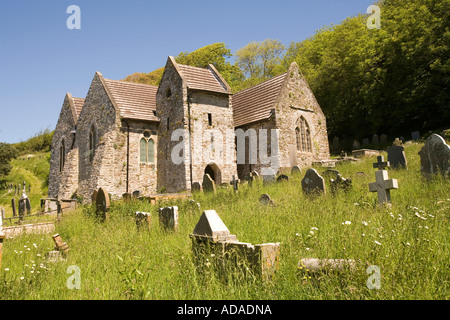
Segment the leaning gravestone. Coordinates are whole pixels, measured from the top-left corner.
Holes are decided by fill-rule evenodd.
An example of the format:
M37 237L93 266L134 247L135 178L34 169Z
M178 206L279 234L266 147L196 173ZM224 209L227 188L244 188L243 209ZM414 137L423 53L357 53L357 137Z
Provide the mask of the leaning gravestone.
M138 231L143 230L148 230L150 229L151 221L151 215L150 213L142 212L135 212L135 218L136 224Z
M394 189L398 189L398 181L395 179L388 179L388 171L383 169L389 166L389 162L384 162L384 156L380 156L377 158L378 162L373 164L373 167L378 169L375 174L376 178L376 182L369 184L369 192L377 192L379 205L381 206L385 205L390 206L391 204L390 190Z
M178 209L177 205L172 207L160 208L159 211L159 218L160 224L163 229L167 231L178 231L178 224L179 216Z
M289 181L289 177L287 175L281 174L282 175L278 176L277 180L276 178L277 183L282 182L287 182Z
M291 170L291 175L301 175L301 168L298 166L293 166Z
M108 220L109 219L109 215L110 203L109 194L101 188L100 188L97 193L96 204L96 212L97 218L100 222L104 222Z
M324 178L320 176L316 170L314 169L309 169L306 173L301 183L302 183L302 188L304 193L306 194L321 193L326 194Z
M263 183L265 184L272 183L276 181L276 174L274 170L271 167L263 169L264 173L263 174Z
M275 204L271 198L268 194L262 194L259 199L260 204L265 205L275 206Z
M445 140L439 135L433 133L425 142L424 147L420 150L419 154L421 159L421 170L423 175L427 177L440 172L444 176L450 177L450 146L446 144Z
M216 193L216 188L214 180L213 181L209 174L205 174L203 178L203 180L202 187L204 192L211 192Z
M322 174L322 176L330 178L329 177L337 178L336 177L341 173L338 170L332 169L329 169L325 170Z
M336 194L339 190L343 190L344 192L348 192L351 190L352 186L352 180L349 178L344 178L338 173L335 179L330 179L330 187L332 194Z
M406 149L402 146L401 146L394 145L387 149L388 157L388 161L393 168L398 169L400 168L407 169L407 161L406 156L404 150Z

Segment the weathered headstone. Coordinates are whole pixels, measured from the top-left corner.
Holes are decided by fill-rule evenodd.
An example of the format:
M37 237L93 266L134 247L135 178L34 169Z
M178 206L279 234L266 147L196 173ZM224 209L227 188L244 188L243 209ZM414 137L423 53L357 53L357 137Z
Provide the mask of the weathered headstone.
M6 219L5 210L2 206L0 209L1 217L2 219Z
M96 202L96 212L97 218L100 222L104 222L108 220L109 219L109 215L110 203L109 195L106 191L101 188L100 188L97 193Z
M382 156L378 156L377 158L377 162L373 164L373 168L381 170L383 170L387 167L390 167L390 165L389 161L384 161L384 157Z
M317 194L323 193L324 194L326 193L325 184L323 177L321 177L315 169L309 169L306 173L301 183L302 183L302 187L303 191L307 195L316 193Z
M137 228L139 231L144 230L149 230L151 225L151 215L150 213L142 212L135 212L135 219Z
M428 177L432 175L440 172L443 176L450 177L450 146L446 144L445 140L439 135L433 134L426 140L424 145L419 153L421 161L421 171L424 176Z
M386 143L388 139L388 135L383 133L382 135L381 133L380 139L380 143L382 143L382 144Z
M383 162L383 158L381 155L378 159L377 163L374 163L374 168L380 169L375 172L376 182L369 184L369 192L377 192L379 205L381 206L385 205L390 206L391 204L390 190L394 189L398 189L398 181L395 179L389 179L388 175L388 171L384 170L384 168L389 166L389 163Z
M301 175L302 172L300 167L298 166L293 166L291 170L291 175Z
M255 179L253 180L259 179L260 177L259 173L255 170L254 169L251 173L253 178Z
M406 156L404 150L406 149L402 146L398 146L394 145L387 149L388 157L388 161L393 168L398 169L400 168L407 169L407 161Z
M12 198L11 201L12 209L13 217L16 217L17 216L16 203L15 198Z
M299 261L298 266L299 269L306 269L314 272L322 270L341 270L339 271L348 270L355 270L356 266L356 260L338 259L303 259Z
M128 192L129 193L124 193L123 192L122 197L124 201L128 201L131 200L132 196L132 194Z
M159 219L161 227L165 230L172 231L178 231L178 224L179 216L178 209L177 205L172 207L160 208L159 211Z
M193 182L191 190L193 192L200 192L202 191L202 187L200 183L198 182Z
M323 178L324 177L330 178L331 177L335 178L341 173L337 170L333 169L328 169L326 170L322 173Z
M140 198L142 195L140 190L135 190L134 192L133 190L132 197L136 199L136 198Z
M360 149L361 146L358 140L354 140L352 144L352 148L353 150Z
M94 205L95 204L97 200L97 196L98 192L97 190L94 190L91 196L91 201Z
M266 205L275 206L275 204L271 198L268 194L262 194L259 199L259 201L262 205Z
M211 192L216 193L216 188L214 180L211 178L209 174L205 174L203 178L203 180L202 187L204 192Z
M61 236L58 234L57 234L52 237L54 241L55 245L55 250L59 251L64 255L62 256L67 256L68 252L70 251L68 246L67 243L63 242Z
M276 181L276 174L274 170L270 167L269 168L265 168L263 174L263 183L265 184L272 183Z
M380 143L379 136L376 134L375 133L372 137L372 144L378 144Z
M232 235L221 219L214 210L204 211L192 234L190 236L193 242L193 246L194 260L201 273L205 268L205 261L210 261L208 266L213 266L213 270L218 272L220 276L226 276L229 271L230 275L237 274L241 274L245 275L250 271L266 280L271 278L273 274L279 265L280 255L280 243L269 243L258 245L254 245L247 243L239 242L236 236Z
M420 139L421 135L420 137L420 132L418 131L413 131L415 132L411 132L411 134L412 140L416 140Z
M277 177L276 181L279 183L280 182L287 182L289 181L289 177L287 175L281 174L281 175Z
M338 176L334 179L330 179L330 187L332 194L336 194L339 190L343 190L344 192L348 192L351 190L352 186L352 180L349 178L344 178L339 174L336 175Z

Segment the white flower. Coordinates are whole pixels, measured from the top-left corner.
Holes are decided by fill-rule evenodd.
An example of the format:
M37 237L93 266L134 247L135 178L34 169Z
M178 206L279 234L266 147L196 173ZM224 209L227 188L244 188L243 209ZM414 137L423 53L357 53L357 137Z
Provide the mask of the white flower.
M365 235L363 232L362 236L364 237Z
M363 221L362 224L366 226L368 226L368 223L365 221Z
M311 230L320 230L316 227L312 227Z
M9 271L10 269L9 268L5 268L4 271Z
M345 221L345 222L341 224L345 225L350 225L351 223L351 221Z
M374 242L376 243L374 244L381 245L381 243L375 240Z
M21 278L20 276L20 280L24 280L24 279L23 275Z
M314 235L314 231L310 231L310 234L313 235Z
M410 243L408 242L405 244L408 246L410 246Z

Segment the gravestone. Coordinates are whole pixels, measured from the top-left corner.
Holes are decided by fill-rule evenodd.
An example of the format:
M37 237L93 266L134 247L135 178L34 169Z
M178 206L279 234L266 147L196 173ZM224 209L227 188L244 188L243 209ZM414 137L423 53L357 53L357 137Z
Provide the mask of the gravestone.
M63 242L61 236L58 234L57 234L52 237L54 241L55 245L55 249L63 254L63 256L67 256L70 250L68 245L66 244L68 243Z
M380 142L383 144L387 142L388 137L387 134L381 134L380 138Z
M296 175L301 175L302 172L300 167L298 166L293 166L291 170L291 175L295 176Z
M277 183L282 182L287 182L289 181L289 177L287 175L281 174L282 175L278 176L277 180L276 178Z
M388 161L393 168L398 169L400 168L407 169L407 161L406 156L404 150L406 149L402 146L398 146L394 145L387 149L388 157Z
M401 146L403 142L398 138L396 138L393 143L394 146Z
M311 194L318 194L322 193L324 194L326 193L325 184L323 177L321 177L315 169L309 169L306 173L301 183L302 185L303 192L308 195Z
M96 204L97 198L98 191L96 190L94 190L91 196L91 201L94 205L95 202Z
M361 146L358 140L354 140L352 146L352 148L353 150L360 149Z
M332 169L328 169L326 170L322 173L323 178L324 177L330 178L331 177L335 178L341 173L337 170Z
M251 173L254 181L255 180L256 180L260 178L260 177L259 173L255 170L254 169Z
M375 133L372 137L372 144L378 144L380 143L379 136L376 134Z
M271 198L268 194L262 194L259 199L260 204L265 205L275 206L275 204Z
M369 144L369 139L368 138L364 138L362 141L362 145L364 146Z
M13 216L14 217L18 216L17 215L16 206L15 198L12 198L11 201Z
M109 219L109 215L110 203L109 195L106 191L101 188L100 188L97 193L96 202L96 214L97 218L100 222L104 222L108 220Z
M385 205L390 206L391 204L390 190L394 189L398 189L398 183L396 179L389 179L388 175L388 171L384 170L384 168L389 167L389 162L383 162L383 157L379 155L377 163L374 163L374 168L379 168L375 173L376 178L376 182L369 184L369 192L377 192L379 205L381 206Z
M178 231L178 226L179 216L178 209L177 205L172 207L160 208L159 211L159 218L160 224L163 229L167 231Z
M138 231L144 230L148 230L150 229L151 221L151 215L150 213L142 212L135 212L135 218L136 224Z
M31 214L31 206L30 201L24 190L19 200L19 216L21 217L20 220L23 220L23 217L27 214Z
M276 181L276 174L274 170L271 167L263 169L264 173L263 178L263 183L265 184L272 183Z
M135 190L134 192L133 190L132 197L136 199L141 197L142 195L140 190Z
M4 232L3 231L1 217L0 219L0 271L1 273L1 269L2 253L3 241L6 236Z
M420 137L420 132L418 131L413 131L415 132L411 132L412 141L413 140L419 140L421 136Z
M336 195L339 190L343 190L344 192L348 192L351 190L352 186L352 180L349 178L344 178L338 173L336 178L334 179L330 179L330 187L332 194Z
M435 174L440 172L443 176L450 177L450 146L446 144L445 140L439 135L433 134L426 140L424 145L419 153L421 161L421 171L424 176L429 177Z
M238 190L239 184L239 180L237 179L236 178L234 174L233 177L233 178L231 182L230 183L233 187L233 189L236 193Z
M288 144L289 159L289 163L290 167L298 165L297 152L297 146L294 144L290 144L289 146Z
M205 193L207 192L211 192L216 193L216 188L214 180L212 179L211 178L209 174L205 174L203 178L202 188Z
M202 190L201 184L198 182L193 182L191 189L192 192L201 192Z
M5 210L3 207L0 208L1 216L2 219L6 219Z
M131 200L132 196L132 194L130 193L124 193L123 192L122 197L124 201L128 201Z

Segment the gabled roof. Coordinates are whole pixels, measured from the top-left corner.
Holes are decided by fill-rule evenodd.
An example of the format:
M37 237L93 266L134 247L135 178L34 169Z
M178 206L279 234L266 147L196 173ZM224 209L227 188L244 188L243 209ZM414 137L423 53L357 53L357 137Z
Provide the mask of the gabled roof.
M81 111L84 105L85 100L86 99L73 97L74 106L76 113L77 119L79 118Z
M279 95L287 75L287 73L285 73L259 84L235 94L232 97L234 125L236 127L268 119L271 115L271 110L274 109L274 105Z
M229 94L231 94L231 90L227 83L222 77L218 71L211 65L207 69L205 68L194 67L186 65L176 64L177 68L186 82L188 89L199 90Z
M158 122L160 120L155 116L156 106L156 94L158 87L156 86L122 81L106 79L99 74L102 78L108 93L113 100L113 102L119 109L121 117L126 119L130 119L150 121L154 121Z

